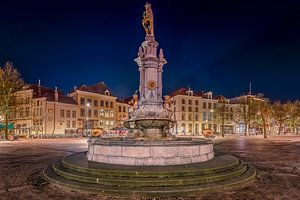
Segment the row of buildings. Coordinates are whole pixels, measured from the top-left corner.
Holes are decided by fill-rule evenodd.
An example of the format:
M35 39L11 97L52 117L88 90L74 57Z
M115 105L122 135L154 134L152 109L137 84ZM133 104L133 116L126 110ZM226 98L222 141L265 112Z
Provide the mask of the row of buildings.
M68 95L65 95L57 88L52 89L39 84L29 84L23 87L23 89L16 94L19 103L17 111L12 118L15 134L22 136L31 136L55 134L76 134L85 135L89 132L96 132L109 131L118 127L122 127L123 122L130 117L128 101L131 98L121 99L114 95L103 81L94 85L82 85L73 89ZM170 94L174 104L174 119L178 122L171 130L172 134L183 135L201 135L204 129L210 129L220 133L221 125L215 118L215 110L219 100L219 96L214 96L212 92L195 92L188 88L181 88ZM242 124L229 123L224 127L226 133L243 133Z
M14 130L17 135L22 136L56 134L80 134L85 135L89 131L96 131L109 130L117 126L121 126L123 121L128 119L128 106L125 102L113 95L104 82L101 82L91 86L84 85L74 88L68 95L64 95L61 91L56 88L54 89L42 86L39 81L39 84L29 84L23 87L23 89L16 94L18 103L18 108L11 119L14 124Z

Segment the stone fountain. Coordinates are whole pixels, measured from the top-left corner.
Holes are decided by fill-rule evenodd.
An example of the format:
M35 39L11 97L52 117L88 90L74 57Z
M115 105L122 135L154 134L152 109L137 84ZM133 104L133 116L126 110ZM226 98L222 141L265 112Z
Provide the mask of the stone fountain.
M139 98L137 94L133 95L132 105L130 110L131 114L131 118L123 124L125 127L137 134L134 137L123 140L115 140L99 138L100 139L93 139L89 141L88 158L89 161L99 162L109 164L117 164L141 166L157 166L191 164L211 160L214 156L213 146L211 140L201 139L181 139L175 138L169 135L169 129L173 127L176 123L172 118L172 110L173 103L167 95L163 101L162 87L162 74L164 65L167 63L162 49L158 49L158 43L155 39L154 32L154 23L151 5L146 3L142 22L146 35L145 40L138 49L138 57L134 60L137 64L140 75L139 92Z
M151 5L146 2L142 23L146 33L145 41L139 46L138 57L134 60L137 64L140 75L139 94L135 94L131 102L131 118L123 124L132 132L136 133L131 137L123 138L89 138L88 143L88 151L67 156L44 169L43 174L48 181L60 187L93 193L106 193L122 195L162 196L169 195L187 195L194 193L228 189L238 187L249 184L254 180L256 173L255 169L233 156L229 155L214 156L212 140L192 138L177 138L170 135L169 130L177 123L172 119L173 103L168 95L163 98L162 91L162 78L163 66L167 63L162 49L158 50L158 45L154 36L154 23Z

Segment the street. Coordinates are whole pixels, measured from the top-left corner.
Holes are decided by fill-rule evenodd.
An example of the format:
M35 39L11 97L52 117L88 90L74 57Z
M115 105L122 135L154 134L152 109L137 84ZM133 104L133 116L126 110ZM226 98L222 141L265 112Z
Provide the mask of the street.
M188 197L179 197L176 199L243 199L247 200L252 199L300 199L300 137L290 136L271 137L267 139L255 136L249 136L245 137L241 136L229 136L224 139L218 137L215 142L215 151L217 155L224 154L232 154L255 167L258 171L257 179L251 186L236 190L206 194ZM0 142L0 199L29 199L33 200L48 199L87 199L91 200L96 199L120 199L119 197L106 195L95 195L63 190L47 183L43 178L41 173L44 167L50 164L55 160L72 153L83 151L87 149L86 138L81 139L49 139L23 140L11 142ZM173 199L173 197L168 198L157 198L160 199Z

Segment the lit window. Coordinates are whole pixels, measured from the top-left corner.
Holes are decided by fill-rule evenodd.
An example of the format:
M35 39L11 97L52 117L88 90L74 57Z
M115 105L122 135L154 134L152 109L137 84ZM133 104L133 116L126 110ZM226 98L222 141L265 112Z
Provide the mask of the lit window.
M60 115L61 117L65 117L65 110L60 110Z
M68 118L72 117L71 116L70 110L66 110L66 117Z

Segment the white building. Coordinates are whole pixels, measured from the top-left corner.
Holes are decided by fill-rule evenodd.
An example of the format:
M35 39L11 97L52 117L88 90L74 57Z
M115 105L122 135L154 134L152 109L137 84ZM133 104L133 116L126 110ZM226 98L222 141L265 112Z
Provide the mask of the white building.
M177 121L176 126L170 131L174 134L183 135L201 135L204 129L211 129L218 133L219 129L219 125L214 122L214 109L216 108L218 101L213 95L211 91L206 93L202 92L195 92L190 89L182 88L177 90L171 94L172 99L175 103L174 108L174 114L173 119Z

